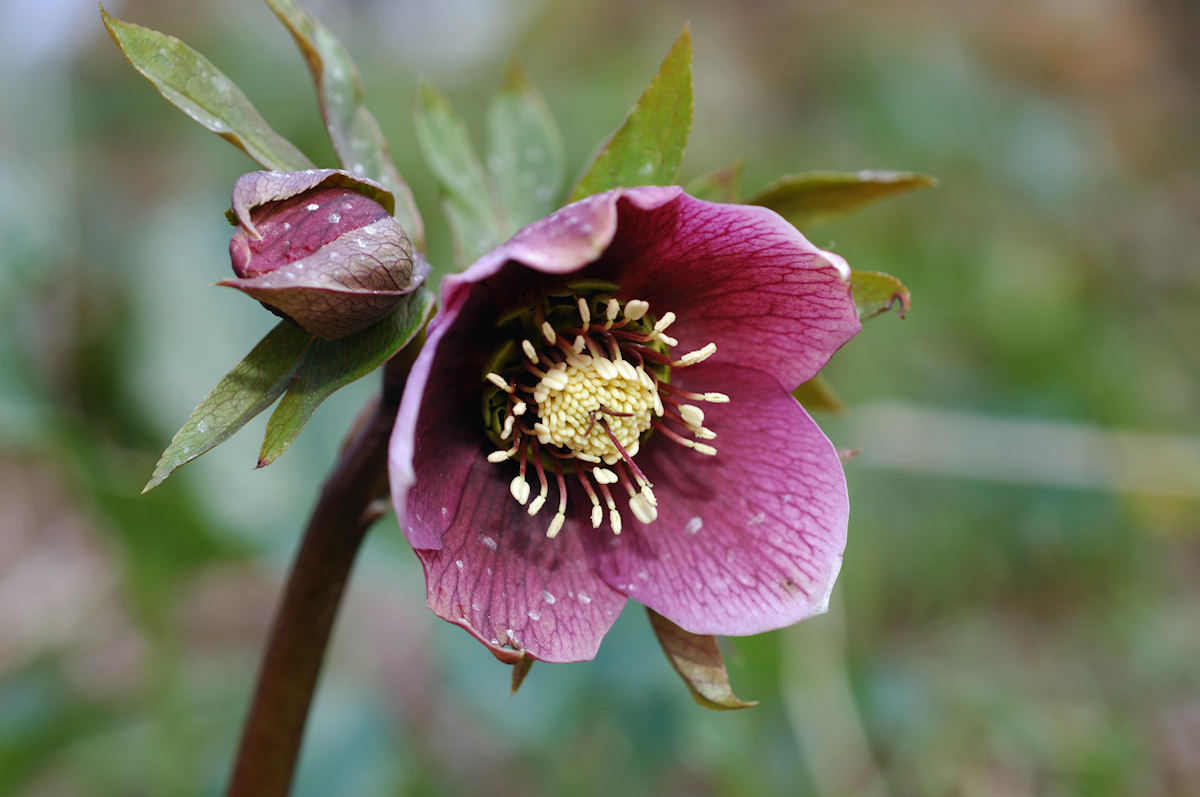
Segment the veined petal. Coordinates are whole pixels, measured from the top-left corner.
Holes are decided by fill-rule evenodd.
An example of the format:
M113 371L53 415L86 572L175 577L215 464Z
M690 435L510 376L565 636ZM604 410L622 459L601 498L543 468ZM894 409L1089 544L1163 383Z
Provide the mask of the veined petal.
M771 374L791 390L816 374L837 349L861 330L849 287L849 270L841 256L818 249L784 219L766 208L708 203L681 194L671 202L641 213L625 209L616 235L594 272L622 286L621 295L648 300L652 306L670 307L680 319L670 328L682 352L697 348L712 340L718 342L714 362L734 363Z
M709 406L707 424L718 431L718 455L706 458L654 437L644 446L638 461L659 494L658 519L650 525L630 523L619 537L592 537L589 547L601 575L614 588L643 603L694 634L745 635L780 628L824 611L840 566L846 539L848 504L843 471L835 449L799 404L768 374L743 368L707 363L686 380L688 390L724 390L731 398L730 403Z
M461 626L485 643L499 659L512 663L523 650L539 660L563 662L593 659L600 643L626 603L625 597L607 586L592 569L583 549L583 524L572 518L556 538L548 539L545 532L553 511L544 510L533 518L509 496L507 482L501 470L477 458L462 486L462 502L443 532L441 550L416 550L425 568L428 605L438 616Z

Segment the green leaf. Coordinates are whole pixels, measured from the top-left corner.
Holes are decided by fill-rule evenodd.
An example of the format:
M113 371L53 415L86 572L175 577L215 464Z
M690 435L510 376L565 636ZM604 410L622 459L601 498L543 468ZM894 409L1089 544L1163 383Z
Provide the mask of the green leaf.
M155 86L165 98L201 125L230 142L267 169L289 171L313 168L312 162L292 144L271 128L240 89L209 61L175 37L113 18L101 7L103 20L111 36L133 66Z
M689 27L685 27L663 62L659 71L621 126L601 148L571 193L570 202L617 187L675 184L691 127L693 110L692 51Z
M296 371L296 376L269 420L257 467L264 467L279 457L298 436L322 401L338 389L366 375L385 362L409 342L422 326L435 301L434 293L421 286L405 297L395 311L379 322L357 333L333 341L319 339L314 342Z
M266 0L271 9L290 31L308 63L316 87L320 109L335 151L343 168L354 175L374 180L391 190L398 199L395 215L418 250L424 250L423 224L411 192L390 157L386 141L375 118L363 103L364 91L360 73L349 53L333 34L312 15L291 0Z
M881 272L852 270L851 277L851 290L860 320L867 320L888 310L899 301L898 313L903 319L911 304L911 293L897 278Z
M807 411L821 410L839 414L845 411L845 406L825 378L818 374L798 387L792 394Z
M489 178L475 152L466 126L447 100L430 83L423 81L420 87L416 117L417 139L426 160L442 191L447 216L455 242L455 258L459 267L464 267L507 238L508 224L494 198Z
M779 213L795 226L802 228L816 222L855 211L893 195L937 185L937 180L927 175L905 172L864 170L857 172L809 172L784 176L745 202L767 207Z
M703 175L691 181L685 188L686 193L696 198L711 202L730 203L740 202L741 196L741 180L745 162L744 158L740 158L729 166Z
M543 99L518 63L514 61L509 67L502 86L493 99L486 115L490 148L487 162L508 222L507 235L548 214L556 208L564 178L565 158L562 139L554 119Z
M739 709L756 705L758 701L743 701L735 696L730 685L727 671L715 637L687 632L666 618L647 608L651 625L668 659L687 685L697 703L706 708L717 710Z
M280 323L265 336L244 359L225 376L199 405L185 424L176 434L159 460L144 493L162 482L177 468L223 442L274 401L288 386L315 337L286 321Z

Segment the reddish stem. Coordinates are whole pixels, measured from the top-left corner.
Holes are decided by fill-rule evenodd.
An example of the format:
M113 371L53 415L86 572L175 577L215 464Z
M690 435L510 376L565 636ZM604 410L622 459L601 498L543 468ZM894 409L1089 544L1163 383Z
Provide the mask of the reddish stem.
M368 528L384 513L379 504L387 497L387 445L407 374L420 344L415 340L385 365L383 391L351 430L337 466L328 477L308 523L301 545L294 561L270 631L249 713L245 722L227 793L228 797L284 797L289 793L310 707L332 628L353 563Z

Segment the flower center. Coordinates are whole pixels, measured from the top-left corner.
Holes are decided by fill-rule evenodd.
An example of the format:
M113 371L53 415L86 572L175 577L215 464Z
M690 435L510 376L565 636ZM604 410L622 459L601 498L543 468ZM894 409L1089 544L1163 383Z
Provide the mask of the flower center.
M484 378L483 409L488 437L500 448L487 456L493 464L517 459L519 471L510 484L511 496L536 516L547 501L551 476L556 483L559 505L546 533L554 538L565 523L569 476L573 476L592 504L591 523L598 529L607 513L613 532L619 534L623 524L609 485L619 485L628 493L630 512L643 524L656 520L657 502L651 483L634 461L642 442L654 431L701 454L716 455L715 447L700 441L715 438L715 433L703 426L704 411L686 401L728 402L725 394L685 392L668 382L672 369L695 366L716 352L713 342L673 360L670 351L678 342L664 331L675 321L675 314L649 315L649 303L639 300L620 301L611 295L619 286L592 282L568 284L567 291L545 295L534 306L518 308L497 323L513 335L496 350ZM527 474L531 467L541 488L534 498Z

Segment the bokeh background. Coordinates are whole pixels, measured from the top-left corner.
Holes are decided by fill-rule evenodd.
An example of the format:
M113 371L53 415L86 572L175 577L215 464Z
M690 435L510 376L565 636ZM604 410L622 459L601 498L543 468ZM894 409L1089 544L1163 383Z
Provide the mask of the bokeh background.
M432 227L432 258L445 266L450 250L430 174L418 158L411 119L417 74L433 78L478 132L485 100L509 55L518 54L560 120L574 173L639 94L686 19L693 25L697 110L684 179L747 156L747 188L800 169L898 168L935 174L943 185L804 232L858 266L898 274L915 294L910 314L874 319L825 371L851 411L820 419L838 446L863 450L847 467L852 493L851 541L830 614L781 632L729 643L734 688L761 706L723 715L698 709L659 652L639 607L630 605L593 663L536 666L518 696L508 696L508 671L461 631L426 614L420 573L392 518L376 527L359 561L309 728L296 795L593 795L1183 795L1200 793L1200 149L1200 11L1188 0L902 0L704 2L615 0L311 0L310 4L357 54L372 105ZM275 321L238 293L209 287L226 273L228 188L253 163L170 107L118 54L89 1L2 0L0 7L0 793L26 796L216 794L224 781L270 613L308 507L354 413L375 387L371 378L336 395L278 464L253 471L262 419L146 496L138 495L159 452L202 395ZM274 126L322 163L332 163L300 56L264 5L233 0L112 0L113 14L183 37L236 80Z

